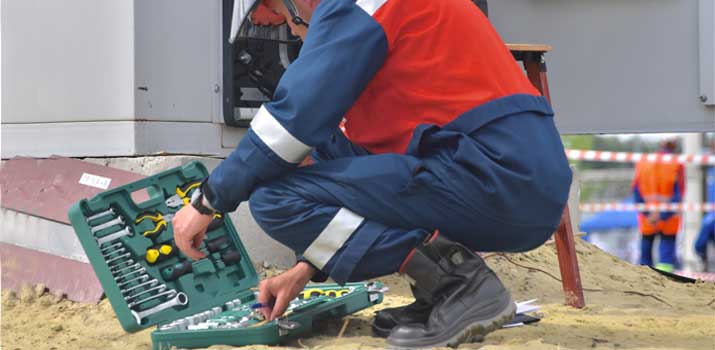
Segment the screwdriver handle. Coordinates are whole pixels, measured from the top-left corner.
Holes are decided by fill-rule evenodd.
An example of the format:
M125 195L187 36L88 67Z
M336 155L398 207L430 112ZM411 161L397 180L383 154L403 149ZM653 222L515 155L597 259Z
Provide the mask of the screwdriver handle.
M217 213L215 213L212 220L209 224L207 231L208 232L212 231L223 226L224 221L223 218L223 214Z
M221 249L221 247L225 244L229 243L229 241L228 237L224 235L207 242L206 244L208 251L212 253L216 252Z
M231 250L226 252L221 255L221 259L227 266L233 264L235 264L241 261L241 255L238 251L234 250Z
M189 260L183 262L175 264L175 265L168 267L161 271L161 275L165 281L173 281L184 275L184 274L192 272L193 268L192 262Z

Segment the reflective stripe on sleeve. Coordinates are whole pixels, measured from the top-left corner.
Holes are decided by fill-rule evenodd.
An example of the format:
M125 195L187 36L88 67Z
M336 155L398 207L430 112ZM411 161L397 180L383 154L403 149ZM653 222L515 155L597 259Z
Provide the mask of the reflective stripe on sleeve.
M290 163L300 163L307 155L310 151L311 147L305 144L296 138L278 122L264 106L261 106L251 123L251 128L258 137L275 153L284 160Z
M388 0L357 0L356 5L363 9L366 12L371 16Z
M304 252L303 256L321 270L333 256L343 245L364 220L364 218L345 208L341 208L325 228Z

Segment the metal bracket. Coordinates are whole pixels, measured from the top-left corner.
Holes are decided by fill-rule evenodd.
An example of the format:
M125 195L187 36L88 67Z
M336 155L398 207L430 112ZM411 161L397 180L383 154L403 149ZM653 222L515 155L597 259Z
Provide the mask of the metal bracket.
M715 105L715 0L699 0L699 63L700 93L699 100L706 105Z

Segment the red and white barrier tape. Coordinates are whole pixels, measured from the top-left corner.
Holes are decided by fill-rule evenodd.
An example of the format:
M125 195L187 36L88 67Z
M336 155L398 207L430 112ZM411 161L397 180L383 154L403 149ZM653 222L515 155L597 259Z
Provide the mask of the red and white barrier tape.
M707 202L709 203L662 203L658 204L632 203L584 203L579 205L579 209L583 212L623 211L651 211L656 210L662 212L681 212L685 211L689 212L708 211L715 211L715 203Z
M650 162L673 163L704 165L715 165L715 154L681 154L649 153L617 152L603 151L566 149L567 157L571 160L580 160L606 162L636 163L644 159Z

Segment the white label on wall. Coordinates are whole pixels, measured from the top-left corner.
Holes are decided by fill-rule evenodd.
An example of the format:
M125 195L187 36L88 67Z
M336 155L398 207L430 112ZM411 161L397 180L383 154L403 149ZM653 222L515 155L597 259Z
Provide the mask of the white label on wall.
M79 181L80 184L86 185L92 187L99 188L104 190L108 189L112 179L104 177L87 173L83 173Z

